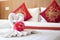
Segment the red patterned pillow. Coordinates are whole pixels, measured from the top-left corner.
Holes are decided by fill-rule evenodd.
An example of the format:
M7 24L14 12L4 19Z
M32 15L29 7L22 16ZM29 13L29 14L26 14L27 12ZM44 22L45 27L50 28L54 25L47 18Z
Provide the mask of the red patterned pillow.
M16 13L20 12L20 13L24 14L24 19L25 21L31 18L32 18L32 17L27 9L26 5L25 4L24 2L22 5L21 5L15 10L12 12Z
M42 17L45 19L46 19L47 22L60 22L60 8L56 1L54 0L50 6L44 11L41 13Z

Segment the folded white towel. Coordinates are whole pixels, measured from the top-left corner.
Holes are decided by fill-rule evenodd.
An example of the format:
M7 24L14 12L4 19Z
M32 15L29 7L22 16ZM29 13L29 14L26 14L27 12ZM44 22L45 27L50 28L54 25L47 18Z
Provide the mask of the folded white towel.
M18 37L27 36L32 34L36 34L38 32L34 31L24 31L20 32L16 30L13 30L8 33L4 35L4 37L9 38L14 37Z
M8 19L10 23L10 24L12 27L13 28L15 22L20 21L24 21L24 15L21 13L16 13L18 14L12 13L10 13L8 17Z

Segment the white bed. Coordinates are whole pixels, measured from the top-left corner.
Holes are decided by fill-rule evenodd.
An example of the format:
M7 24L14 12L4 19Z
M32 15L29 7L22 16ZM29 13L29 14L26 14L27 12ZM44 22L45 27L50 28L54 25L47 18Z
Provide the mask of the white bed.
M30 36L19 37L7 38L3 37L2 35L6 34L8 31L9 30L11 29L0 29L1 33L0 31L0 40L60 40L60 31L56 31L50 30L52 31L47 30L49 31L45 30L38 30L40 31L37 30L38 33L36 34L28 35ZM4 31L3 32L3 30L4 30Z
M2 35L4 35L8 32L10 32L11 28L11 27L8 20L0 20L0 40L60 40L60 30L43 30L31 29L27 29L30 30L34 30L38 32L39 33L27 36L21 37L9 38L2 37ZM46 27L53 27L51 26L56 27L60 27L60 23L45 23L33 22L24 22L26 26L46 26L44 27L48 26Z
M44 33L46 32L42 33L44 32L40 32L40 34L36 34L28 36L21 37L9 38L0 37L0 40L60 40L60 34L55 34L52 32L49 34L48 32ZM55 33L56 33L56 32L55 31Z

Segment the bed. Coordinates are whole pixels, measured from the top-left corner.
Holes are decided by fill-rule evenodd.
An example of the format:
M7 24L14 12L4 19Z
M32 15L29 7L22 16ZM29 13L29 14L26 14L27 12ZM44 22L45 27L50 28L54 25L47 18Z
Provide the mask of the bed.
M34 31L39 32L37 34L33 34L28 36L24 36L24 37L13 37L13 38L5 38L5 37L3 37L2 35L7 34L7 32L10 32L11 29L11 27L8 20L0 20L0 40L60 40L60 23L40 23L40 22L28 22L28 21L26 21L24 22L26 26L26 29L25 30L34 30ZM45 28L45 29L44 28L40 28L40 27L51 27L48 31L48 28ZM32 25L33 29L31 28ZM35 27L37 27L36 29ZM52 27L53 27L53 28ZM52 29L51 29L52 28ZM57 28L57 29L56 28Z
M31 20L28 20L28 21L24 21L24 24L25 24L25 31L29 30L29 31L34 31L37 32L36 34L28 35L28 36L23 36L23 37L13 37L13 38L5 38L4 35L8 33L11 32L12 27L11 27L10 21L6 19L0 19L0 40L60 40L60 23L48 23L48 22L46 22L44 19L39 21L38 20L39 11L38 11L38 8L33 8L33 10L32 9L29 9L29 11L34 14L32 14L33 17L32 18ZM32 11L31 11L32 10ZM37 13L37 14L36 13ZM35 14L36 14L36 15Z
M58 31L51 31L53 32L49 31L48 33L45 29L45 32L38 31L41 33L37 34L34 34L29 36L19 37L7 38L1 37L0 35L0 40L60 40L60 35ZM7 30L9 29L5 29L3 30ZM50 32L51 32L51 33L50 34ZM58 34L57 35L57 33L58 33Z
M13 37L13 38L5 38L4 35L12 31L11 30L12 28L10 23L9 20L6 19L0 19L0 40L60 40L60 23L54 23L52 22L52 23L48 23L47 20L43 16L42 14L44 14L44 11L46 14L49 13L49 15L50 15L50 13L51 11L47 11L46 13L45 10L52 10L50 7L53 7L53 9L56 9L56 10L53 10L52 13L53 14L52 17L54 17L55 18L56 15L54 16L55 11L57 11L56 13L60 13L60 9L59 9L59 6L56 6L57 4L56 1L53 1L53 3L51 4L51 6L47 8L44 8L44 7L39 7L39 8L28 8L26 7L25 3L22 3L19 7L16 8L16 10L13 11L15 13L21 12L19 11L21 9L22 10L23 9L23 13L26 14L27 16L26 17L28 18L27 16L30 16L29 20L26 21L24 21L24 24L25 24L25 31L29 30L28 31L35 31L36 32L36 34L28 35L28 36L23 36L23 37ZM58 18L57 20L60 22L60 19L59 20L60 16ZM18 17L15 15L15 17L13 18ZM48 16L49 18L48 19L52 16ZM57 8L55 8L55 5ZM42 13L40 16L40 13ZM27 15L29 13L29 15ZM20 7L20 6L22 6ZM58 9L57 9L58 8ZM59 11L58 10L59 10ZM8 12L7 13L8 13ZM59 14L58 15L59 15ZM24 15L25 16L25 15ZM31 17L32 16L32 17ZM52 19L53 19L53 18Z

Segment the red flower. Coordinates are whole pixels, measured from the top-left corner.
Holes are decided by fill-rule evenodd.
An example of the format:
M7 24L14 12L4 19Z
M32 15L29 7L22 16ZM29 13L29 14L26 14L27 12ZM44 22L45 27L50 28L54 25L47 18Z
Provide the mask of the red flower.
M14 29L18 31L24 31L25 27L24 23L22 22L16 22L14 25Z

